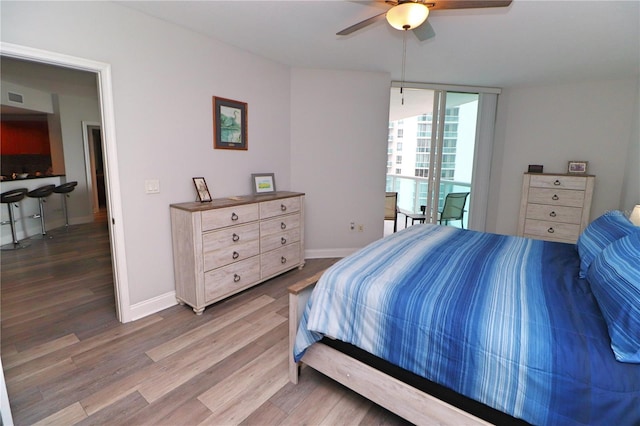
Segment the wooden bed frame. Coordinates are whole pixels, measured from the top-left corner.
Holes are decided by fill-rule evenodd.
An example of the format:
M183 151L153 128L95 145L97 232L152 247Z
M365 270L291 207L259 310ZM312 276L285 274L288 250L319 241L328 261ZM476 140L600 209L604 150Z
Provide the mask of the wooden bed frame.
M489 423L462 410L438 399L345 354L322 343L318 342L308 348L301 362L331 378L379 405L417 425L432 425L436 424L457 425L488 425ZM289 287L289 375L291 383L298 384L299 366L293 359L293 349L298 325L307 302L316 283L324 271L320 272Z

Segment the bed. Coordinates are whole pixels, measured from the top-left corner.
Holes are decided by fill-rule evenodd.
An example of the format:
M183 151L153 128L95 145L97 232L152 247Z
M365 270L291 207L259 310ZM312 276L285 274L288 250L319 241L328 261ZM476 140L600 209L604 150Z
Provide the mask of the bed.
M533 424L640 424L640 229L618 212L609 212L590 224L575 245L479 232L428 224L415 225L376 242L343 259L324 272L290 287L290 379L296 384L301 363L318 370L415 424L469 424L525 422ZM455 394L447 400L378 366L379 365L342 348L347 347ZM481 407L468 409L465 400ZM498 411L498 418L485 414Z

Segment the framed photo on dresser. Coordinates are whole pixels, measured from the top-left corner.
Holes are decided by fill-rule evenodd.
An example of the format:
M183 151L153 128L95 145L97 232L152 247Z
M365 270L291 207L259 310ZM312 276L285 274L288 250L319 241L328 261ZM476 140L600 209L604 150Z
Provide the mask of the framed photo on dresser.
M197 192L198 201L203 202L211 202L212 198L209 191L204 177L193 177L193 181Z
M587 161L569 161L568 164L568 173L571 174L585 174L587 173L587 169L588 163Z
M251 175L252 186L253 194L256 195L271 193L276 192L275 178L274 173L256 173Z

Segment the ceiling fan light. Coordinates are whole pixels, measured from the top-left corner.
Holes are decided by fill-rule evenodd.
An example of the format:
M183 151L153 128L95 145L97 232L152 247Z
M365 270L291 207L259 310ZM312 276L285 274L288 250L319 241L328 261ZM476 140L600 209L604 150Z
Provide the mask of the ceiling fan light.
M429 12L428 7L424 4L411 1L398 4L387 11L386 18L391 26L399 30L406 30L415 28L421 25L427 19Z

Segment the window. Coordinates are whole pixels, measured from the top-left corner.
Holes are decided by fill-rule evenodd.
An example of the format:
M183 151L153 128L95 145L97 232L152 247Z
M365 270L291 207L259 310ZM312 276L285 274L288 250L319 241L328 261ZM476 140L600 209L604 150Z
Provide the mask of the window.
M431 124L422 123L418 123L417 128L417 136L420 138L427 138L431 137Z
M403 156L400 155L396 156L396 164L402 164L402 157Z
M453 180L455 170L442 170L441 174L441 178L447 180Z
M486 217L487 192L496 105L500 89L467 87L459 91L459 86L450 91L448 86L413 83L404 85L404 103L394 102L400 89L399 82L392 82L392 102L390 106L390 122L393 116L392 128L396 137L402 139L400 144L394 137L394 153L400 151L407 159L397 158L395 164L403 164L404 176L396 168L397 175L387 178L387 189L399 191L399 206L414 212L421 205L429 205L434 212L449 192L471 191L474 195L467 206L469 222L465 225L478 230L483 230ZM409 174L412 169L415 176Z
M430 152L429 151L430 147L429 140L425 138L418 138L417 141L416 149L416 153Z

